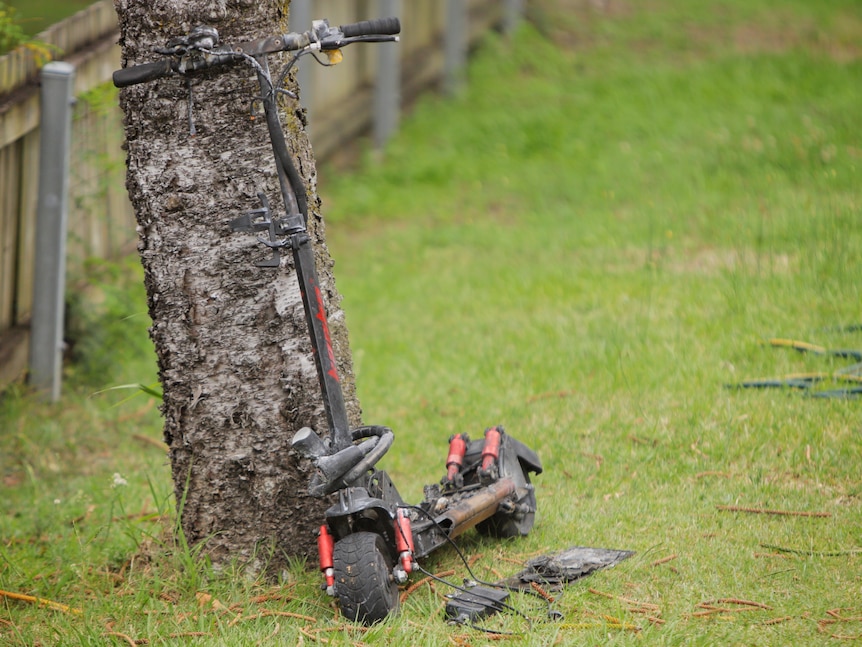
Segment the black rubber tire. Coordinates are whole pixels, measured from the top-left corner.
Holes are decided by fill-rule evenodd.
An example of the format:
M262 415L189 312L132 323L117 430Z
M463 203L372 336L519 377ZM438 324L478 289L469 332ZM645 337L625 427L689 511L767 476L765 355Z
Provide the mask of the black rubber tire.
M383 538L379 534L368 532L355 532L335 542L333 558L335 592L339 602L341 612L347 619L371 625L397 612L399 604L399 593L392 572L393 565Z

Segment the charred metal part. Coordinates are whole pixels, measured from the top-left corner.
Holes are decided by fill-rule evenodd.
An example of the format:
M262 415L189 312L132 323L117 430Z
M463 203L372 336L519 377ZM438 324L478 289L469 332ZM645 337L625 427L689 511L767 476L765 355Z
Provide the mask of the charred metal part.
M508 478L504 478L477 491L474 495L448 507L447 511L435 519L437 524L448 531L449 538L453 538L482 521L493 515L497 510L497 506L506 498L515 493L515 483Z

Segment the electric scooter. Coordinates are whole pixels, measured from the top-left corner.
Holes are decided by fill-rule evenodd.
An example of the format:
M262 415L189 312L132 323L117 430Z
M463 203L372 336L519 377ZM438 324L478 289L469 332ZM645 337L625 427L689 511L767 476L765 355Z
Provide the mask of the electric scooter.
M352 43L397 41L401 23L395 18L386 18L333 27L325 20L314 21L311 31L291 33L235 45L220 44L217 29L202 25L155 51L165 58L115 71L113 81L119 87L245 62L255 68L261 92L260 97L277 168L286 216L276 216L265 193L259 193L260 206L231 221L233 231L260 234L259 240L271 250L271 256L257 263L260 267L279 268L283 249L292 252L314 355L327 425L325 438L307 427L296 432L291 448L315 466L308 493L317 498L337 494L337 502L327 510L316 541L326 593L337 598L344 617L371 625L398 611L398 585L405 583L419 560L471 528L491 537L511 537L528 534L534 523L537 499L529 477L543 471L538 455L499 426L488 427L480 437L471 440L466 432L450 437L443 479L424 488L424 500L417 505L406 504L386 472L375 467L394 441L393 431L384 425L350 428L315 264L314 252L307 230L306 188L290 157L278 115L277 95L294 95L280 86L291 68L301 55L318 52L332 53ZM279 52L295 52L275 83L269 71L267 56Z

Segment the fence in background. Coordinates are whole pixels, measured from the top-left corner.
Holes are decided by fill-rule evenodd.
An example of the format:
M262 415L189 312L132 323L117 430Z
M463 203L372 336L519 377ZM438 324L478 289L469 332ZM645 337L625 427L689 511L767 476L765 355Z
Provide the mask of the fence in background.
M524 0L291 0L291 30L307 30L312 18L327 17L331 24L343 24L385 15L398 15L402 23L401 44L351 49L341 64L325 70L307 58L300 63L299 74L302 101L308 111L311 141L317 158L323 160L363 133L372 132L376 143L381 145L397 127L401 107L429 88L439 87L456 92L461 79L460 70L469 47L492 28L513 26ZM121 116L109 80L120 64L116 15L111 0L101 0L36 37L57 49L60 59L75 65L75 91L68 205L67 270L71 280L83 276L88 258L113 258L133 248L136 239L134 216L125 191L125 162ZM21 48L0 58L0 390L24 374L27 364L34 287L34 269L44 253L35 247L40 148L38 67L31 52Z
M36 39L56 49L61 59L75 66L74 93L77 99L74 109L68 204L67 266L71 276L82 275L85 260L90 257L109 257L116 254L135 237L134 220L126 194L121 119L114 96L104 85L120 62L117 21L111 0L102 0L38 35ZM36 219L39 183L40 118L41 110L36 57L28 49L20 48L0 58L0 389L22 375L27 365L29 345L29 327L33 305L35 267L44 252L36 247Z

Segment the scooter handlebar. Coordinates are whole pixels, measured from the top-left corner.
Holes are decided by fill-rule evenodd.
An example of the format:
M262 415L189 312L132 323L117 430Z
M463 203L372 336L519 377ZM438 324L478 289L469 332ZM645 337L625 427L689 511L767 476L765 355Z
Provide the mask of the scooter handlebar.
M400 20L396 17L383 18L368 20L340 26L341 31L345 37L369 36L374 35L395 35L400 33L401 29Z
M170 59L141 64L117 70L112 75L113 82L116 87L121 88L154 80L170 75L173 71L172 67L173 61Z
M226 63L236 62L242 55L251 56L274 53L280 51L295 51L318 44L320 49L331 49L341 47L352 42L380 40L396 40L385 37L400 33L401 28L399 18L389 17L358 22L341 26L333 33L324 22L326 32L316 35L312 32L286 34L232 47L223 45L215 48L205 57L197 58L183 62L176 55L157 61L135 65L115 71L113 75L113 82L116 87L121 88L159 79L180 71L185 72L203 69ZM328 38L331 34L334 38Z

